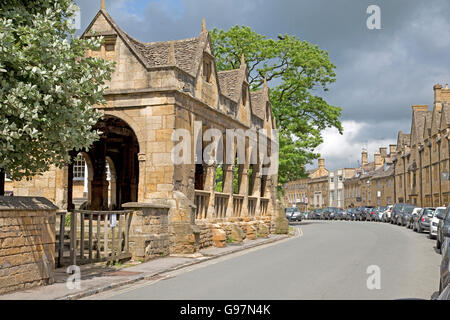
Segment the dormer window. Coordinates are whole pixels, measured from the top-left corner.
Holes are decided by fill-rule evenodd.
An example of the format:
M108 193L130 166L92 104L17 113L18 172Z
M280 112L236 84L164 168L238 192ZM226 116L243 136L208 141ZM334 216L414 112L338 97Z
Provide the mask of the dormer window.
M209 83L211 82L212 66L211 60L205 57L203 61L203 76L206 82L207 81Z

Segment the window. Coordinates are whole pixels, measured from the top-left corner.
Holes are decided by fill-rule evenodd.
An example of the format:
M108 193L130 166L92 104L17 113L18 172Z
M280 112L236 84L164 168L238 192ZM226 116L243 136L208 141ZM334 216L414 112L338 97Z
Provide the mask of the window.
M332 183L334 182L334 178L332 176L330 179L331 184Z
M84 157L80 154L74 159L73 168L73 180L84 180L85 174L85 161Z
M106 44L105 46L105 50L108 51L114 51L115 49L115 45L113 44Z
M340 181L342 181L343 177L342 179L342 176L339 176L338 179Z
M204 58L203 63L203 76L205 80L209 83L211 82L211 72L212 74L211 61L208 59Z
M388 187L392 186L391 185L391 179L388 179L387 184Z

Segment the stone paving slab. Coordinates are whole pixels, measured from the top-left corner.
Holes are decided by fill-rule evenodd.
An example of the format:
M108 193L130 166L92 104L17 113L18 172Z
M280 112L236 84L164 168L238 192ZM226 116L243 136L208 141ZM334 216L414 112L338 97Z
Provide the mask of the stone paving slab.
M65 268L55 270L55 283L51 285L33 288L0 296L0 300L55 300L78 299L116 288L143 280L149 280L158 277L158 275L222 256L247 249L277 241L287 238L287 235L272 235L268 238L261 238L254 240L245 240L240 244L231 244L223 248L211 248L200 250L200 255L181 257L172 257L172 256L160 258L128 267L107 267L103 264L89 265L80 266L81 278L81 288L68 289L66 282L70 275L66 273Z

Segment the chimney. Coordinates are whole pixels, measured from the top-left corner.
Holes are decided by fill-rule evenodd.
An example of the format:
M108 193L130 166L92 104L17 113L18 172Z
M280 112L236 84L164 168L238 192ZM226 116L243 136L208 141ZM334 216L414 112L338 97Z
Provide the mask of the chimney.
M318 166L319 168L323 168L324 170L325 166L325 159L321 158L319 158L318 161Z
M379 150L379 152L381 156L383 159L387 157L388 156L387 153L387 147L380 147Z
M428 105L413 105L412 107L413 111L428 111Z
M389 146L389 153L391 156L396 154L397 145L391 144Z
M382 158L379 152L375 152L374 155L374 164L376 169L382 166L383 164Z
M366 165L368 162L368 154L366 150L363 150L361 154L361 163L362 165Z

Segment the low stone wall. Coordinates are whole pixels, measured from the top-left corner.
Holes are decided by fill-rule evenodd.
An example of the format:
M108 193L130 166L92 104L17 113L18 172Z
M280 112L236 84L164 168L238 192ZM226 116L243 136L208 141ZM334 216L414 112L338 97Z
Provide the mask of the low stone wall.
M134 210L134 212L130 227L129 240L130 250L132 254L132 259L135 260L147 261L154 258L167 255L171 252L169 246L170 245L168 221L169 206L141 203L128 203L123 205L125 208Z
M42 285L53 283L55 247L55 224L57 207L45 198L31 197L0 197L0 294Z

